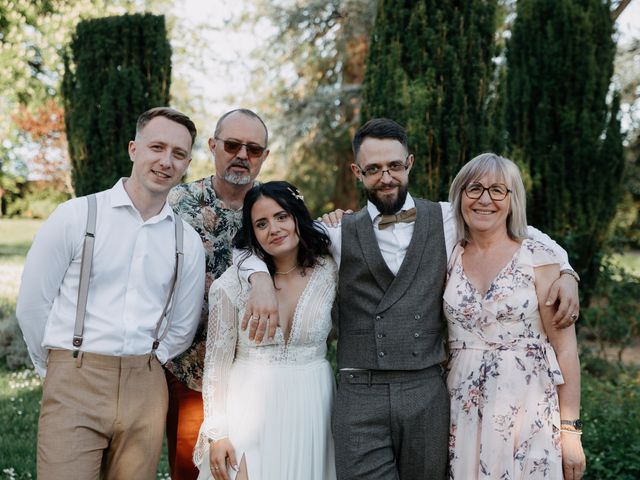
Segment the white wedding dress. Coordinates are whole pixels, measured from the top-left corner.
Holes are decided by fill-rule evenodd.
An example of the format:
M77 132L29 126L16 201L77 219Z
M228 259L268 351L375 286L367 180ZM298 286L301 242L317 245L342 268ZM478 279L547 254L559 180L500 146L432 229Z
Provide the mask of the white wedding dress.
M326 340L331 327L331 310L336 291L337 269L332 258L323 258L313 271L297 305L287 343L279 327L273 341L258 345L248 340L248 330L240 330L240 323L246 307L250 286L241 279L234 265L212 284L209 294L210 313L203 382L204 420L194 454L194 461L200 470L199 480L211 479L208 438L216 440L228 437L234 447L238 464L245 458L249 480L335 480L334 448L330 425L331 408L335 389L332 371L326 359ZM230 478L235 479L236 472L229 468Z

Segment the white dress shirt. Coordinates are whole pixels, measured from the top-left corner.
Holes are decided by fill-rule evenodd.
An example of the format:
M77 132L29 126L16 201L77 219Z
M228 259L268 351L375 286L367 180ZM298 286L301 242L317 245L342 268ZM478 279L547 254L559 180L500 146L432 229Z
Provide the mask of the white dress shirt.
M415 222L393 224L382 230L377 227L382 215L374 204L368 201L366 207L372 221L377 242L385 262L394 275L399 271L414 232ZM457 235L453 211L450 202L439 202L442 211L444 235L447 259L449 259L456 243ZM533 227L529 226L528 231L530 238L542 242L554 251L560 260L561 269L570 269L567 252L547 235ZM322 224L331 241L330 251L339 268L340 265L342 237L342 226L329 227ZM265 264L258 257L252 256L242 262L239 269L243 278L247 279L254 272L268 272ZM415 203L409 192L401 211L415 207ZM234 264L238 267L241 252L234 250ZM421 233L426 235L430 233L426 231Z
M93 259L81 351L117 356L140 355L151 353L156 326L168 297L175 265L174 213L166 203L159 214L144 222L125 190L122 178L113 188L97 194L97 219ZM40 229L26 258L16 312L31 358L39 374L45 376L48 349L72 349L82 251L88 211L86 198L76 198L59 205ZM199 319L204 287L204 252L199 235L184 221L184 257L183 270L170 329L155 352L162 364L183 351L191 344Z

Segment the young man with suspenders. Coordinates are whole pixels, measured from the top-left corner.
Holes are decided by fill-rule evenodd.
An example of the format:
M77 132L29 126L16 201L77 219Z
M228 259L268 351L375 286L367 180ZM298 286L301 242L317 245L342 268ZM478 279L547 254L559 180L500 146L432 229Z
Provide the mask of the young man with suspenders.
M204 286L204 254L199 237L191 227L180 221L166 202L168 191L179 182L189 165L196 127L187 116L170 108L158 107L143 113L138 119L135 138L127 147L133 164L131 176L119 180L113 188L90 196L73 199L59 206L44 224L36 237L26 260L17 306L17 316L32 360L39 374L45 377L38 435L38 479L154 479L161 450L167 403L167 389L162 364L183 351L191 343L198 321Z

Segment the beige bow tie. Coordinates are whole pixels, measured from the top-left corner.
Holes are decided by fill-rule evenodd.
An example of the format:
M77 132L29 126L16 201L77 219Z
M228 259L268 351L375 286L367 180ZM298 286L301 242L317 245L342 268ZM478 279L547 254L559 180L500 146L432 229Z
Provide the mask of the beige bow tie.
M381 215L381 218L378 224L379 229L383 230L396 223L402 222L403 223L408 223L415 222L416 218L416 209L415 207L408 210L402 211L400 213L391 215Z

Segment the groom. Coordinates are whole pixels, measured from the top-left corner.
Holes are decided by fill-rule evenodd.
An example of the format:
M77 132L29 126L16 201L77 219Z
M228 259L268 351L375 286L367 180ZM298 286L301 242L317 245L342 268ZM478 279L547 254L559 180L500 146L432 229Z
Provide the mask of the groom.
M446 469L449 421L449 398L440 365L445 359L441 313L441 301L447 262L442 210L437 203L412 198L408 193L408 177L415 158L408 154L406 132L397 123L386 119L376 119L367 123L357 132L353 142L356 163L352 165L353 172L363 184L369 202L367 207L356 214L343 217L341 232L341 256L338 293L338 351L339 385L334 407L333 429L336 447L336 465L339 478L392 479L443 479ZM408 212L396 223L395 213Z
M338 308L338 354L339 384L334 407L333 432L335 439L338 479L395 480L444 479L446 473L449 423L449 397L440 365L445 359L441 314L447 259L455 243L456 234L449 204L415 199L408 193L408 179L415 158L408 151L406 131L394 121L381 118L369 121L359 129L353 140L355 160L351 170L363 184L368 200L367 207L356 214L343 216L341 228L329 228L332 254L339 265ZM250 277L253 285L252 296L246 310L245 321L252 316L250 335L260 341L268 325L271 337L277 320L277 308L267 308L265 299L272 295L272 283L266 273L255 273ZM564 274L559 281L564 311L573 312L577 297L576 281ZM253 270L261 270L252 263Z

